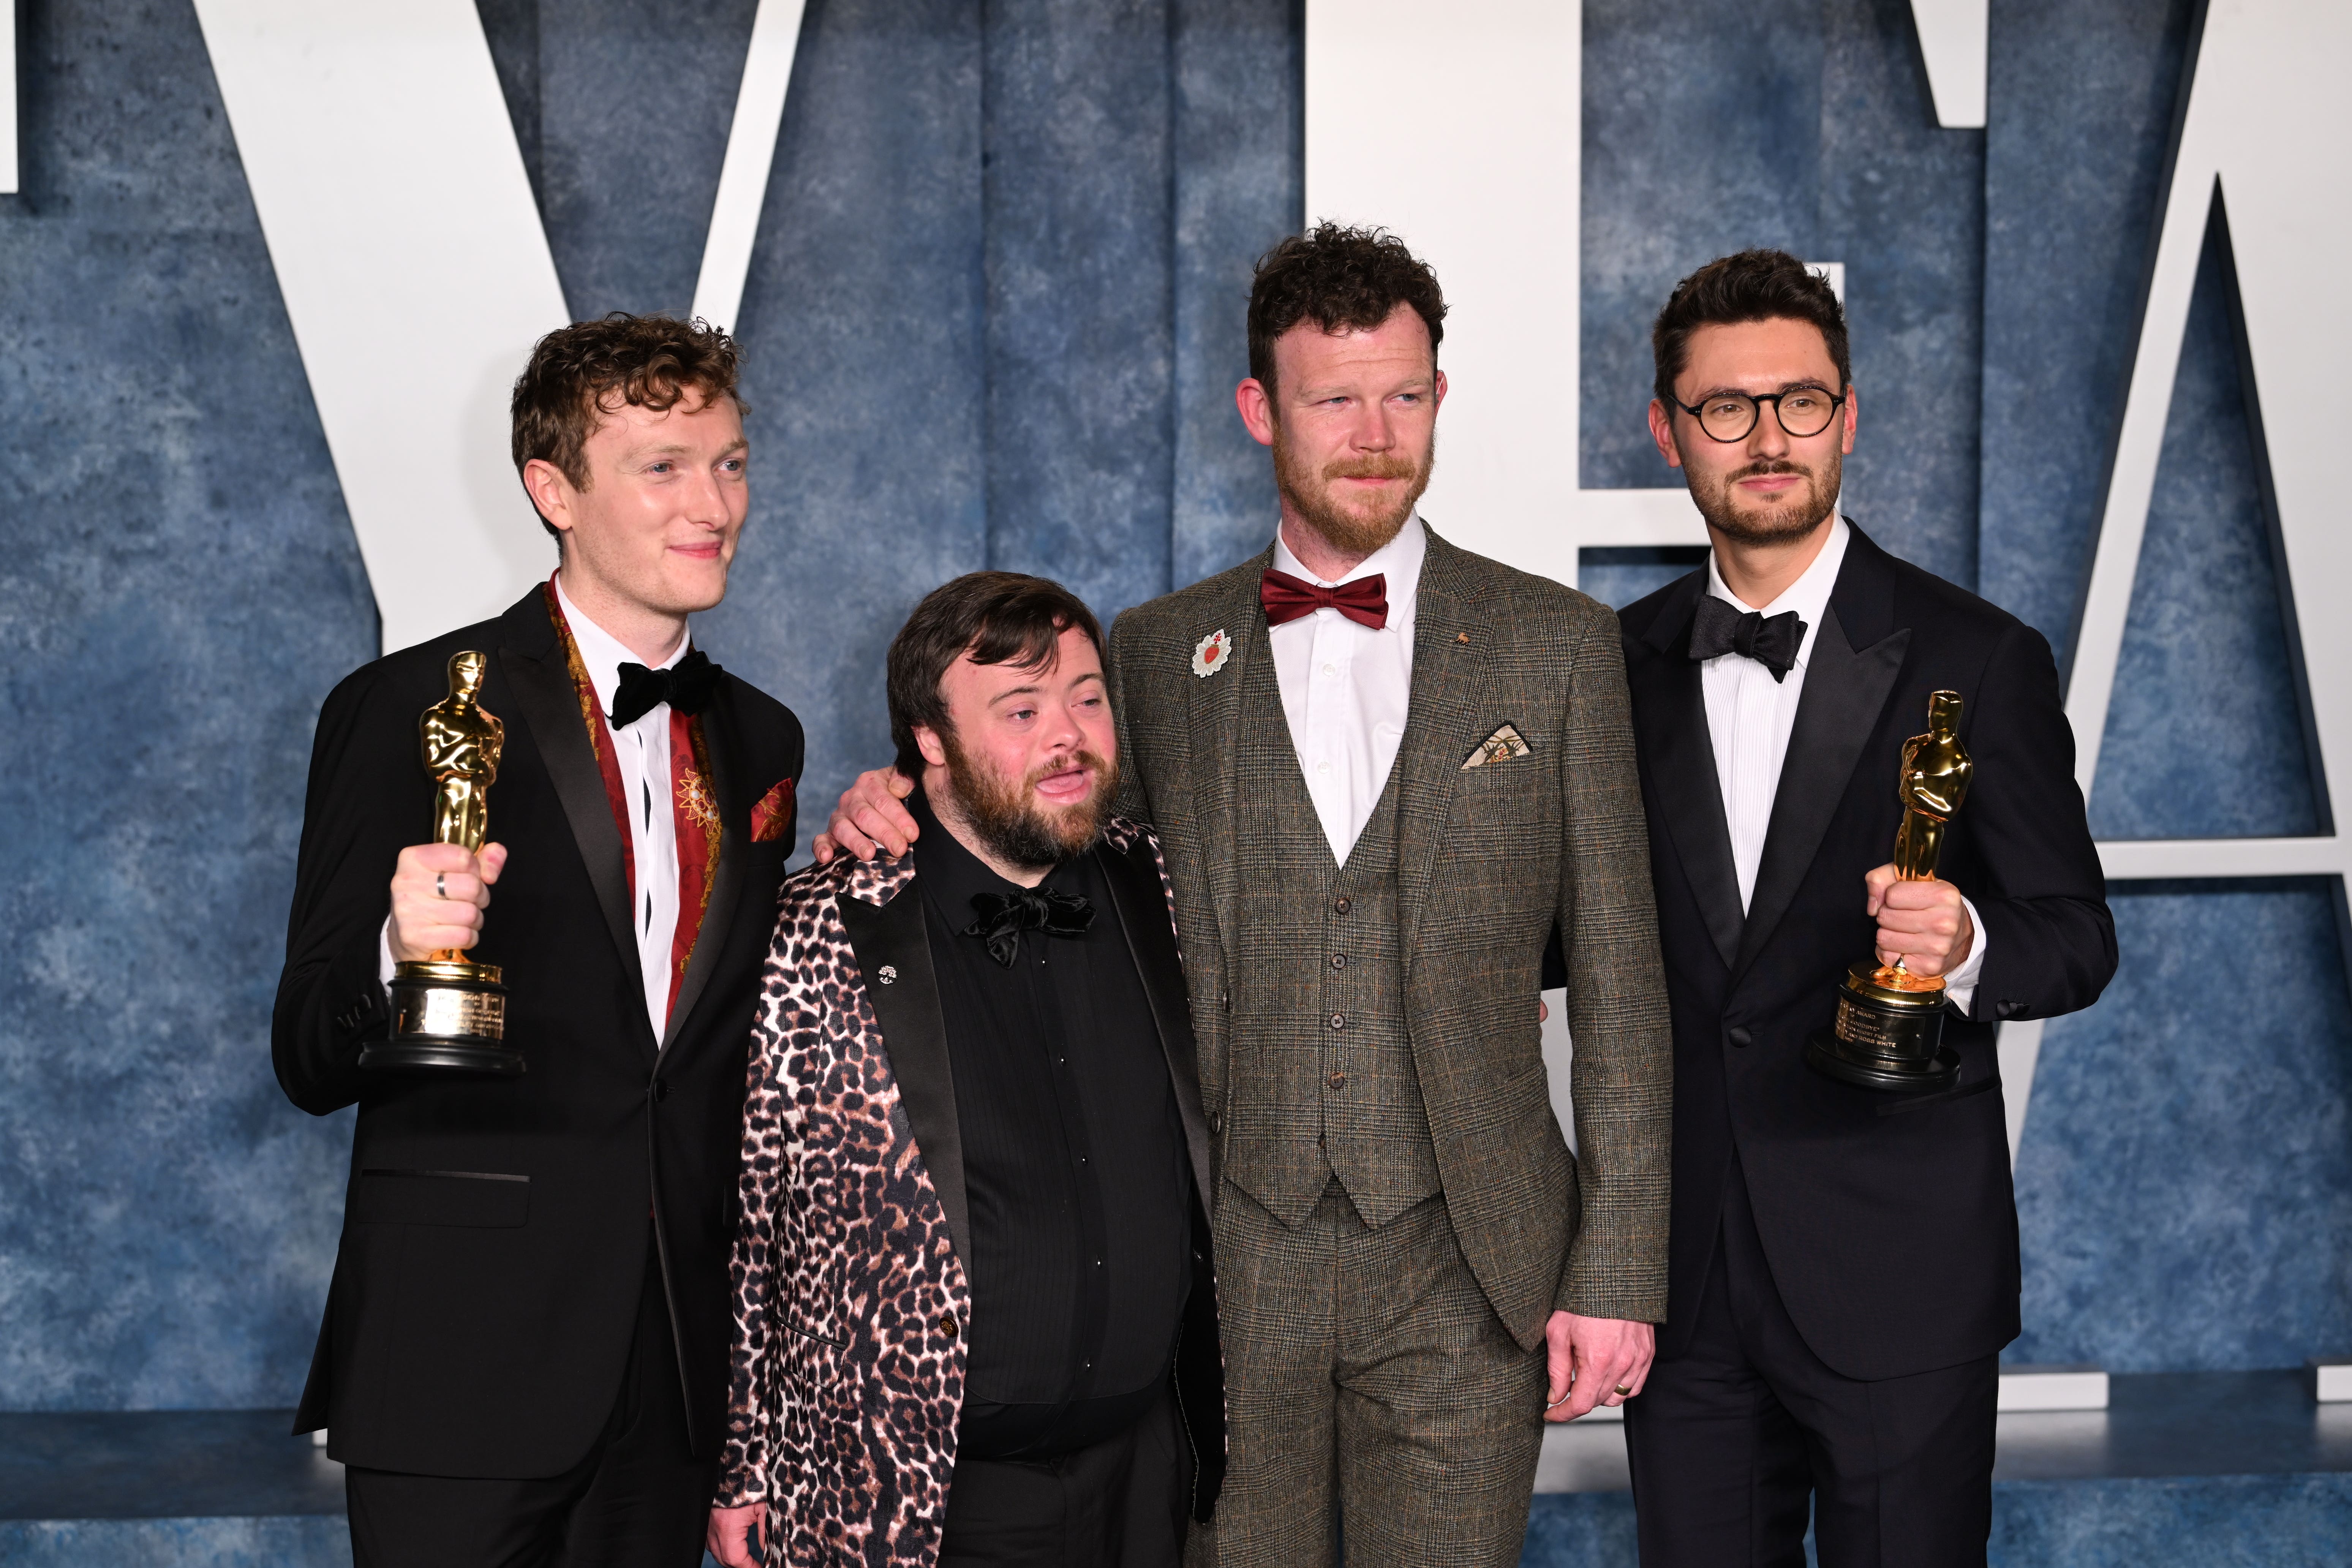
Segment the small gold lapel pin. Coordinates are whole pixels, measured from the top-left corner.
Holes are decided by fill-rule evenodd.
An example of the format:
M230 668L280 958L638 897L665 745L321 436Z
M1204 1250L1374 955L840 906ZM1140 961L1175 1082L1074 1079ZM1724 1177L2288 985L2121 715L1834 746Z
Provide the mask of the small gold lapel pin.
M1528 754L1531 749L1512 723L1505 723L1476 747L1461 765L1461 772Z
M1457 634L1456 643L1465 645L1471 642L1470 636L1465 630Z

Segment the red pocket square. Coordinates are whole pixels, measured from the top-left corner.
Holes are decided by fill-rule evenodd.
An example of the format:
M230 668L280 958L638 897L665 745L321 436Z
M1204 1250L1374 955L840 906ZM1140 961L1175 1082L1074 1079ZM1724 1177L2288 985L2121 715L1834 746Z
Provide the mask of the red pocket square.
M751 814L751 840L756 843L771 842L786 837L792 830L795 811L795 781L788 777L776 784L756 804Z

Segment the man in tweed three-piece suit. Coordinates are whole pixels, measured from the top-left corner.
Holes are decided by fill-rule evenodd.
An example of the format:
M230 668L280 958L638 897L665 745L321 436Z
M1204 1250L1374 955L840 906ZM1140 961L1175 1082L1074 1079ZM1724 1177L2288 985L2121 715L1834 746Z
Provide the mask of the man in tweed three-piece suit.
M1341 1535L1349 1565L1515 1564L1524 1534L1542 1426L1639 1393L1664 1307L1672 1051L1619 631L1612 612L1574 591L1453 547L1416 515L1432 465L1444 304L1433 275L1392 238L1327 226L1282 244L1260 262L1250 310L1251 373L1236 396L1252 434L1272 447L1284 505L1276 543L1235 569L1123 614L1111 630L1109 668L1129 814L1157 826L1173 888L1209 1125L1229 1417L1229 1472L1213 1523L1194 1529L1191 1562L1287 1567L1331 1560ZM1577 1149L1572 1156L1550 1108L1536 1002L1545 945L1557 925L1566 962ZM845 794L829 837L861 855L908 842L902 782L875 773Z

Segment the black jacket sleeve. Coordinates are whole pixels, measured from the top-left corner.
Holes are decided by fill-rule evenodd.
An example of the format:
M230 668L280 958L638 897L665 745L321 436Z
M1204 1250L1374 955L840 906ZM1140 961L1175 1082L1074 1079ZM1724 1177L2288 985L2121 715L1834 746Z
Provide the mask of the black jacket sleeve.
M272 1054L278 1079L291 1101L320 1116L360 1099L358 1056L362 1045L388 1028L387 1002L379 980L379 937L389 910L389 883L402 847L429 837L427 785L417 762L415 711L404 713L385 691L381 666L371 666L341 682L323 704L314 741L287 951L273 1016Z
M2012 622L1994 649L1982 676L1980 702L1968 743L1977 772L1961 816L1974 842L1979 885L1961 889L1978 907L1990 945L1970 1011L1984 1022L2049 1017L2082 1009L2095 1001L2117 966L2117 951L2102 869L2074 774L2075 749L2048 642L2030 626Z

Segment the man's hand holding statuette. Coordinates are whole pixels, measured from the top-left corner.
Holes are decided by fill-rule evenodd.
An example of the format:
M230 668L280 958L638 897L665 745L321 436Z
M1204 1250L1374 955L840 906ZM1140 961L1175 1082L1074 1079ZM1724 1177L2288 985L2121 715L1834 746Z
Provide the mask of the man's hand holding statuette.
M486 844L478 855L456 843L433 843L402 849L391 884L391 916L385 933L386 944L394 962L419 962L436 951L470 948L478 938L491 892L509 855L502 844Z
M1907 972L1925 977L1948 974L1961 968L1973 948L1976 933L1965 901L1958 887L1942 879L1900 880L1892 861L1866 873L1867 913L1880 922L1874 940L1880 963L1890 964L1900 956Z

